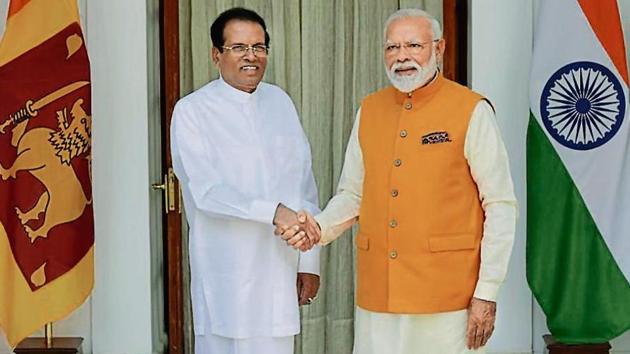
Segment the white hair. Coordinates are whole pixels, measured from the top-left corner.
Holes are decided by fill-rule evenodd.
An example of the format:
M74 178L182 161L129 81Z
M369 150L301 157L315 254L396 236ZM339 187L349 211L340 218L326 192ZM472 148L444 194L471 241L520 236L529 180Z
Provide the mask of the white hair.
M398 19L406 17L417 17L424 18L430 21L433 34L433 40L440 39L442 38L442 29L440 23L432 15L427 12L420 9L410 8L406 8L404 9L400 9L389 16L385 23L383 35L384 40L387 40L387 32L388 28L392 22Z
M406 62L396 62L389 69L385 64L385 70L390 81L395 88L404 93L409 93L426 84L434 77L438 67L436 52L433 51L427 64L422 66L413 60ZM414 68L418 71L416 73L408 76L398 74L397 69Z

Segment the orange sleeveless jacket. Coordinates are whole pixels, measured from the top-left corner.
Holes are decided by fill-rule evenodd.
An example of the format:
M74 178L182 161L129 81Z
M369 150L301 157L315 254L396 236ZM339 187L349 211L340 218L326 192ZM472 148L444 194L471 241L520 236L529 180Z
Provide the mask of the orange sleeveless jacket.
M480 245L484 216L477 190L464 154L464 143L472 112L482 97L468 89L439 75L434 82L407 95L389 87L367 97L361 107L359 138L365 170L360 217L360 231L356 238L358 265L358 305L365 309L378 312L403 313L432 313L463 309L468 306L477 282L480 262Z

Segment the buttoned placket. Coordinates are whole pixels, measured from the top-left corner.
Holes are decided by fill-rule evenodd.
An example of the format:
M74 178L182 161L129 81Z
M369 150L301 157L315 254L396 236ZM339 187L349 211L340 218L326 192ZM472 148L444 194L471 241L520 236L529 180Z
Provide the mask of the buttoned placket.
M241 102L241 110L243 117L246 121L249 128L249 132L250 142L257 146L254 153L258 154L261 168L257 174L262 181L262 193L264 197L269 197L271 192L271 184L273 172L276 167L273 160L273 144L270 136L265 136L266 129L262 129L264 124L269 124L272 122L265 122L266 117L260 98L260 91L255 91L247 96L240 96ZM272 300L270 305L274 323L280 321L281 313L276 312L283 307L285 299L278 295L282 293L280 288L281 284L277 282L273 282ZM274 249L270 249L274 254L269 255L270 259L277 261L281 259L279 254L275 254ZM271 238L274 235L270 233Z
M392 209L395 205L396 200L399 196L401 192L396 185L396 175L401 172L404 165L404 162L399 153L401 145L404 143L408 135L407 118L413 107L412 94L408 93L402 104L402 109L398 119L397 134L394 146L394 158L392 171L390 175L389 188L390 186L389 211L389 226L388 239L390 243L394 232L399 225L399 222L396 218ZM397 252L392 249L392 254ZM394 259L397 257L389 257Z
M261 169L259 175L262 181L263 191L262 196L268 196L270 192L270 183L271 177L269 173L270 159L270 154L265 147L269 145L269 141L262 136L263 130L259 128L261 124L264 124L261 110L259 104L260 91L256 90L252 93L248 93L237 89L230 85L221 78L222 84L224 85L226 92L228 98L237 102L243 119L247 122L248 132L242 132L241 134L244 141L253 142L255 146L260 147L254 150L256 155L258 153Z
M395 133L394 154L392 164L390 168L388 199L388 209L387 240L388 250L387 255L389 263L388 271L390 272L389 280L396 279L393 275L396 271L400 251L398 247L400 240L397 236L401 233L398 232L401 226L401 222L396 213L400 204L401 195L404 197L404 191L400 190L398 184L398 178L399 174L404 173L406 161L401 153L404 149L401 147L408 143L409 129L409 117L414 107L414 103L412 97L412 93L407 93L401 103L397 127ZM391 295L387 301L393 301ZM390 289L393 285L394 284L390 284Z
M261 160L263 163L261 176L263 180L263 195L268 196L271 189L270 183L271 179L271 166L274 166L272 158L273 154L270 150L271 145L268 137L263 136L264 130L261 125L265 123L262 113L259 106L258 94L255 90L243 104L243 113L249 124L255 145L261 148L255 150L260 154Z
M274 171L278 169L274 160L274 152L275 146L271 137L264 134L269 131L262 126L268 124L273 124L268 119L263 108L259 93L254 92L243 105L243 113L249 123L255 143L259 147L255 152L261 156L262 169L260 175L263 181L263 194L269 198L272 191L272 181L274 178ZM274 325L281 322L282 316L282 309L286 304L286 299L282 295L282 282L272 282L273 291L270 306ZM280 262L281 256L277 253L275 248L270 248L269 258L274 262ZM268 101L264 104L273 104L273 102ZM270 231L270 237L275 237Z

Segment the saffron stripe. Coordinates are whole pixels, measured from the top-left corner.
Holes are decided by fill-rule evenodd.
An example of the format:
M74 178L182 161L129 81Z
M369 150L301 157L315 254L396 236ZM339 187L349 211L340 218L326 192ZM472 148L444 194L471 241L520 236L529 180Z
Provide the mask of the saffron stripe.
M592 29L627 85L629 85L628 71L626 57L626 53L620 16L618 5L616 0L577 0Z

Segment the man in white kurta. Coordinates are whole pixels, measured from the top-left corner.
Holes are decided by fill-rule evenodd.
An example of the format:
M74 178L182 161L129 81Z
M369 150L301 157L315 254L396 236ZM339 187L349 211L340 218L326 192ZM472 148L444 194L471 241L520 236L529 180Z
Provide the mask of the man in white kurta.
M317 247L303 254L289 247L274 235L274 216L280 203L294 210L304 208L313 212L318 212L317 192L311 168L310 148L291 100L285 92L276 86L260 82L261 74L250 68L264 71L265 39L250 40L252 30L256 36L264 30L258 23L245 18L226 19L221 23L226 50L217 55L229 56L217 59L223 77L210 83L179 101L174 109L171 132L173 166L182 186L190 234L191 291L192 295L196 354L293 354L293 336L300 331L297 282L300 274L319 274L319 251ZM241 44L252 46L239 53Z
M472 112L464 142L464 156L478 190L484 217L481 245L481 258L477 283L468 309L425 314L407 314L376 312L356 307L354 354L414 354L418 353L437 354L481 353L494 328L495 309L498 290L505 277L515 233L516 205L507 156L496 121L493 109L486 100L480 100ZM389 78L396 89L411 96L416 90L430 87L438 80L437 54L442 55L444 44L438 22L421 10L400 10L387 21L385 35L385 60ZM323 212L314 218L322 229L321 244L329 244L358 219L362 201L365 172L364 158L360 139L361 113L359 108L346 151L345 160L336 195L330 200ZM289 232L282 236L290 242L297 239ZM397 119L397 117L382 117L382 119Z

